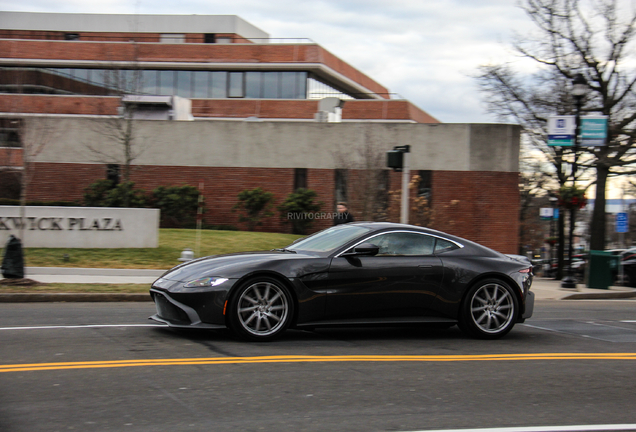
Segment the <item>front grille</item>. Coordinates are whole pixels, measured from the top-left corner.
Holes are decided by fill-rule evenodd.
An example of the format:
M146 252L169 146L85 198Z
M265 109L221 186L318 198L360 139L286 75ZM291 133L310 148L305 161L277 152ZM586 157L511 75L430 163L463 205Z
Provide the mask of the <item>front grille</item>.
M172 303L162 294L158 293L154 293L154 300L156 305L157 313L159 317L172 322L183 324L190 324L190 320L186 312L176 306Z

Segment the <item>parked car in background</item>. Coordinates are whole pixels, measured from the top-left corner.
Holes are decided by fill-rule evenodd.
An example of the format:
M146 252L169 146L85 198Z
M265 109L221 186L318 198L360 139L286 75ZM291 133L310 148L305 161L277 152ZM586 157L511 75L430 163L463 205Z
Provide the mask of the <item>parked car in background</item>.
M632 248L624 251L620 254L621 257L620 264L623 276L623 284L632 287L636 287L636 248Z

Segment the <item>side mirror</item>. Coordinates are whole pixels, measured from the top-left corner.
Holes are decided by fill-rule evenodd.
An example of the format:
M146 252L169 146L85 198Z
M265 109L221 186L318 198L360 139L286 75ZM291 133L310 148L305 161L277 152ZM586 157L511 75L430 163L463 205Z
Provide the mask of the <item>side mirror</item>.
M373 256L377 255L379 251L379 247L376 245L368 242L364 242L344 253L342 256Z

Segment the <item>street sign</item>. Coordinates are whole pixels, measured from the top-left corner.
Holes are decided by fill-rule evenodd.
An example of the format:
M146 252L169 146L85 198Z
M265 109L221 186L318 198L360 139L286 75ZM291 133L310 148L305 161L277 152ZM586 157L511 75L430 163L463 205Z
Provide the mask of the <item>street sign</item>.
M553 208L540 208L540 218L543 220L549 220L553 218L554 210Z
M574 139L576 127L576 120L575 116L567 115L569 116L550 116L548 119L548 146L558 146L565 147L574 145Z
M616 214L616 218L615 222L616 230L617 233L627 233L628 231L628 217L627 213L623 212Z
M580 144L582 146L605 146L607 135L607 125L608 123L607 116L602 116L598 115L594 116L591 115L580 118L580 135L581 139Z

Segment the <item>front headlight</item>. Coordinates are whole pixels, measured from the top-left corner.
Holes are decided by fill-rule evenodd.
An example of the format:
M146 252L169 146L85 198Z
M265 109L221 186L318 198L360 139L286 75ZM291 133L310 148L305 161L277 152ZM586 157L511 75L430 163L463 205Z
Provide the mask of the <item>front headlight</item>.
M188 288L203 287L212 287L217 286L227 281L227 278L213 277L205 277L201 278L187 282L184 287Z

